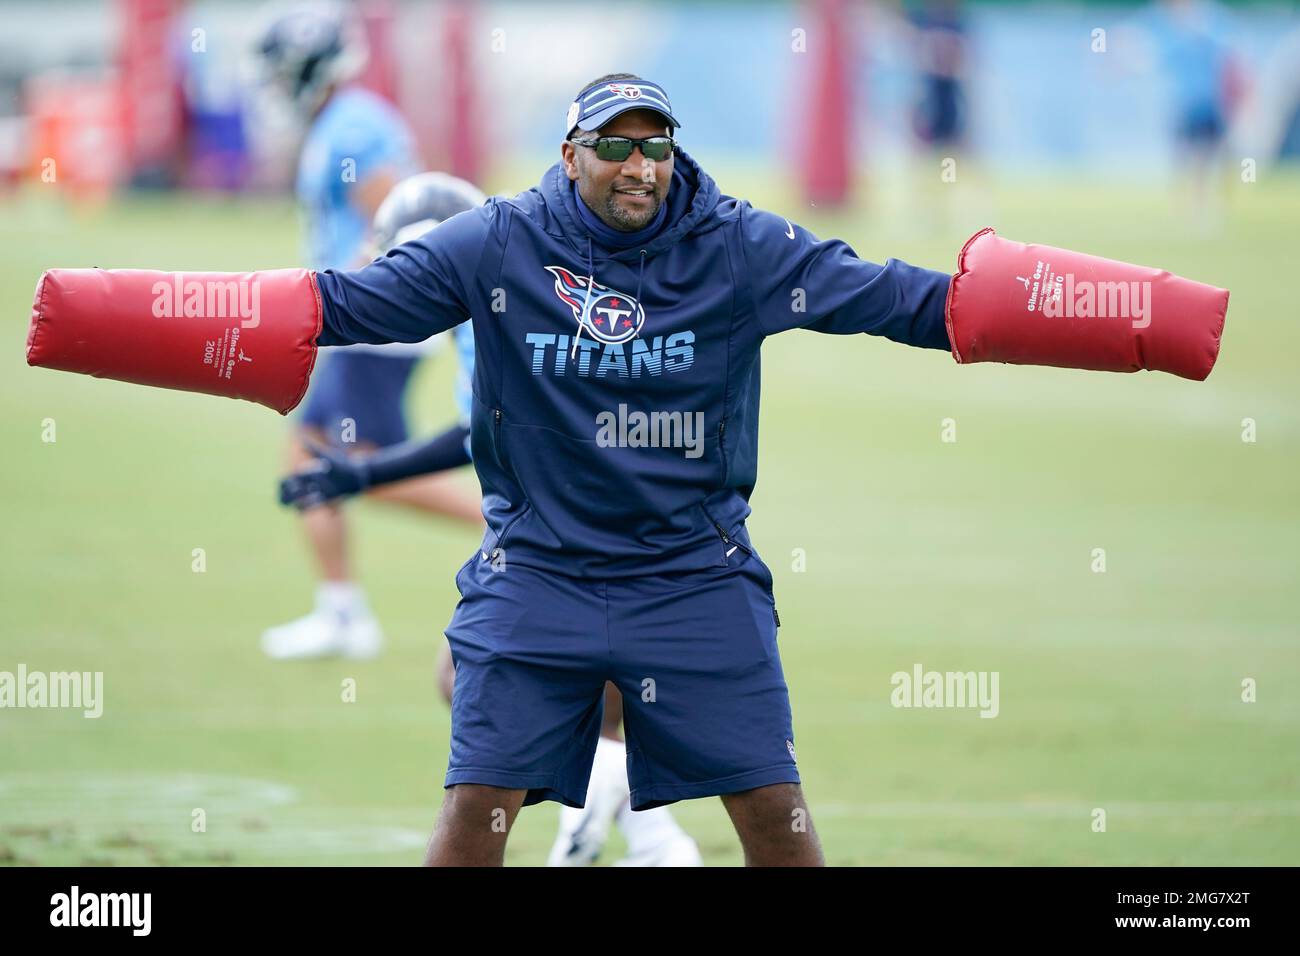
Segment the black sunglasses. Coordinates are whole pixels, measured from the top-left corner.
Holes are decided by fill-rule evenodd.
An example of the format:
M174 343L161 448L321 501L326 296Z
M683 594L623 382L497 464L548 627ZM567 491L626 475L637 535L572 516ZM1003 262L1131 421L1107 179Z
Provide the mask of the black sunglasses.
M598 159L621 162L626 160L636 147L640 147L643 156L650 161L657 162L668 159L675 150L675 142L670 136L658 136L641 139L634 139L612 136L584 140L575 138L569 140L572 144L593 148Z

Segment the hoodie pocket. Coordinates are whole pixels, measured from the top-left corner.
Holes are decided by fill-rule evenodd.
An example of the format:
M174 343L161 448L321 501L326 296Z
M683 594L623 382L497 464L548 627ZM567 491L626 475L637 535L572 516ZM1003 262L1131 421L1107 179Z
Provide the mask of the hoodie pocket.
M708 522L715 530L719 537L722 548L722 556L719 564L730 564L733 556L738 550L748 557L754 554L753 549L745 544L728 531L724 525L717 521L704 505L700 504L700 510Z
M719 422L718 433L718 446L722 470L722 482L724 486L728 483L730 477L729 472L728 460L725 441L725 436L727 420L724 416Z
M491 562L495 570L500 565L503 571L506 549L507 540L511 531L531 510L531 505L526 501L519 512L504 525L500 533L496 535L496 540L491 550L485 553L483 557Z
M701 506L706 517L713 525L719 536L723 551L722 564L739 569L744 568L754 573L766 594L770 605L775 626L779 628L781 624L774 597L774 575L756 550L742 541L740 534L743 524L730 531L713 519L706 509Z
M738 550L751 557L755 554L752 549L730 534L722 525L715 522L714 525L719 534L724 550L724 563L729 562L734 553Z
M503 417L503 411L499 408L493 408L493 433L494 447L499 464L504 471L510 473L509 465L504 442L502 425Z

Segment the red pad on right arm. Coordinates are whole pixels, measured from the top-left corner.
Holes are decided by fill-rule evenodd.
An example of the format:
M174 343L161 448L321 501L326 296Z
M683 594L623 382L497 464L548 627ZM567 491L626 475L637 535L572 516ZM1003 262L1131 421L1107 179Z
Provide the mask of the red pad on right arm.
M298 404L305 392L316 356L316 341L321 329L321 305L312 273L301 268L242 273L172 273L141 270L55 269L46 271L37 285L27 343L27 364L159 387L198 392L258 402L285 414Z
M996 236L991 229L983 229L963 247L947 299L948 334L954 356L959 363L990 361L1109 371L1157 370L1196 380L1206 379L1218 356L1229 296L1228 291L1158 270L1048 246L1018 243Z

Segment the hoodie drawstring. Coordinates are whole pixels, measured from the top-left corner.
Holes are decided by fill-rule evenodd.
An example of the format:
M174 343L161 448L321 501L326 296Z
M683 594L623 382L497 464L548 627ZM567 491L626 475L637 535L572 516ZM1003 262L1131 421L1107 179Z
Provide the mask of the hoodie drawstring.
M635 298L636 303L640 306L641 300L642 282L647 254L647 250L643 248L640 252L640 261Z
M592 240L588 236L587 245L588 271L588 281L587 290L582 309L578 317L578 329L573 341L573 347L571 351L570 360L576 360L576 354L583 329L583 319L587 314L587 309L594 284L594 263L592 249Z
M592 240L588 236L587 245L588 277L587 291L584 298L583 307L578 319L578 330L574 337L570 360L576 360L576 355L583 328L582 318L586 316L592 290L595 283L594 276L594 262L592 250ZM640 306L645 263L647 258L647 249L641 249L640 254L637 283L635 297L635 302Z

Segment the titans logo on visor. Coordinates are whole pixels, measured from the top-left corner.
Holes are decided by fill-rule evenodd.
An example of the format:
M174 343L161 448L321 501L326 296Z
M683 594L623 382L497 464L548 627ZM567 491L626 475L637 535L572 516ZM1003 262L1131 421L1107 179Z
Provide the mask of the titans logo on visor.
M628 341L639 334L645 322L645 313L640 303L630 296L574 274L560 266L545 266L555 277L554 289L558 297L569 306L575 319L584 333L603 343L616 344Z

